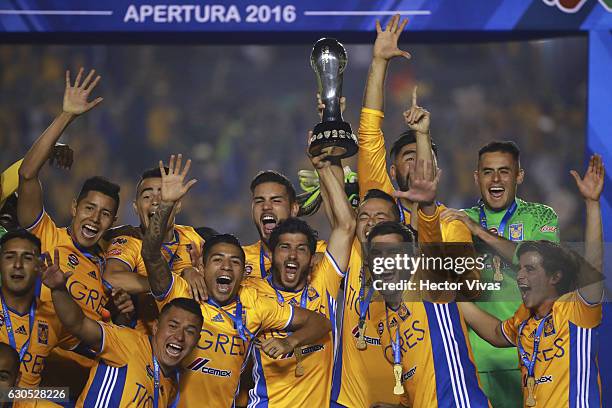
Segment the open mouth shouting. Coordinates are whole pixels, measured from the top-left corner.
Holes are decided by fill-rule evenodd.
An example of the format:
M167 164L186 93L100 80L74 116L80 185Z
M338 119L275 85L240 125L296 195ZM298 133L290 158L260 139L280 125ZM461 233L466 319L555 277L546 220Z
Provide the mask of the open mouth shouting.
M83 236L84 237L89 240L94 239L97 235L99 231L99 228L94 226L90 224L84 224L81 228L81 232Z
M219 275L216 279L216 287L218 292L222 294L230 294L233 288L233 279L230 275L222 274L224 275Z
M299 264L295 261L286 261L284 264L284 280L289 283L293 283L297 281L298 280L298 276Z
M170 342L166 344L165 350L166 352L171 358L176 359L181 357L184 347L176 343L172 342Z
M488 189L489 194L493 199L498 200L504 198L505 188L501 186L493 186Z
M278 222L277 218L272 214L268 213L262 215L260 219L262 231L263 235L269 237L271 234L274 228L277 226Z
M529 295L531 290L531 288L527 283L519 281L518 283L518 287L521 293L522 300L525 302Z

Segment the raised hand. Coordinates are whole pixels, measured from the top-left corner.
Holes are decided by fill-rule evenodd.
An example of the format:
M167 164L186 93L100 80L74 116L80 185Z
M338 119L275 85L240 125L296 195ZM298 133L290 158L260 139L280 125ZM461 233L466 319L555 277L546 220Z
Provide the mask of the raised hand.
M332 164L331 163L328 158L329 154L329 152L324 151L327 149L323 148L321 153L317 156L309 156L314 168L317 170L320 170L328 167ZM309 132L309 139L311 136L312 132Z
M415 168L410 168L409 179L410 182L408 191L396 191L392 194L397 198L404 198L414 203L429 204L434 202L437 192L437 188L442 171L439 169L434 173L434 167L432 162L428 160L419 159Z
M42 275L42 280L45 285L51 289L66 289L66 283L69 277L72 276L73 272L67 272L65 273L60 269L59 254L57 247L54 251L54 257L52 263L48 253L45 253L44 257L45 263L45 270Z
M605 176L605 169L600 154L595 154L591 156L588 167L583 178L580 177L577 171L571 169L570 173L574 178L577 186L584 199L588 201L599 201L603 189Z
M408 52L400 50L398 47L398 40L403 30L408 22L408 19L404 19L400 24L400 15L396 14L392 18L383 31L381 27L380 22L376 19L376 25L377 37L373 49L373 58L387 61L395 57L403 57L407 59L411 59L411 55Z
M92 82L95 72L93 68L81 83L81 79L83 75L84 69L80 68L74 83L72 86L70 76L70 71L66 71L66 76L65 80L66 84L63 102L63 111L70 114L79 115L90 110L104 100L100 96L92 101L88 101L90 94L102 77L98 75Z
M191 179L186 183L184 182L191 165L191 159L187 160L185 166L182 170L182 154L178 154L175 162L175 155L171 155L167 174L162 161L159 162L159 166L161 173L162 182L161 191L161 200L165 202L175 202L181 199L197 181L196 179Z
M403 113L406 125L411 129L417 132L421 133L428 134L430 130L430 113L422 107L418 106L417 101L417 86L415 86L413 90L412 97L412 104L410 108Z
M135 308L130 295L122 288L113 288L110 293L113 304L119 314L129 314L135 311Z

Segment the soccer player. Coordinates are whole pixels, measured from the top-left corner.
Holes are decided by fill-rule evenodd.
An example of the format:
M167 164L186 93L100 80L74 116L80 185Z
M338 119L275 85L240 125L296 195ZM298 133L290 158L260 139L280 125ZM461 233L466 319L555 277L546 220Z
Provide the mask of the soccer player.
M290 217L297 217L299 210L299 206L297 202L295 188L287 177L273 170L259 172L252 181L250 187L252 195L252 217L259 234L260 240L243 248L246 255L246 275L264 278L271 265L271 260L269 244L269 240L272 230L281 222ZM317 253L325 252L325 241L317 241Z
M429 135L430 113L417 105L416 88L413 93L411 108L403 114L408 128L394 143L390 153L392 163L387 173L385 142L381 128L384 111L384 84L387 68L391 59L398 56L410 59L410 54L397 48L398 39L409 20L400 21L400 16L395 14L384 30L376 20L377 37L374 44L372 59L366 85L360 119L359 133L358 170L359 192L363 194L371 189L379 189L393 195L395 189L390 179L395 179L400 191L409 191L409 180L410 168L415 166L418 149L420 158L433 157L435 162L436 147L431 142ZM461 223L443 220L441 224L443 242L471 242L471 234ZM416 208L416 203L401 195L397 203L400 210L401 221L416 227L420 221L411 219L411 214ZM446 208L441 204L437 203L430 208L434 211L429 215L418 209L418 218L427 218L436 215ZM421 242L427 237L420 237Z
M456 303L434 303L426 301L404 301L404 290L381 289L385 305L385 313L377 325L386 359L394 366L388 368L395 376L394 394L401 395L401 405L375 404L376 408L391 407L407 407L416 408L462 406L487 407L489 403L479 385L476 370L472 361L466 328ZM368 235L369 258L370 262L375 253L383 253L390 250L386 246L392 244L397 246L397 250L391 248L391 257L404 252L398 246L409 244L414 245L415 239L410 229L401 223L390 221L377 224ZM400 283L400 272L396 270L387 270L374 278L381 283ZM385 391L390 394L393 388L389 387ZM417 255L413 248L409 254Z
M492 142L479 149L477 169L474 174L475 181L480 190L481 199L478 205L464 211L447 209L440 214L443 219L463 221L475 238L477 249L482 253L488 253L487 266L482 272L481 282L497 282L502 288L498 291L488 291L482 299L489 301L477 303L479 307L502 320L509 318L520 305L520 293L515 281L516 273L512 266L515 262L515 251L520 241L545 239L556 242L560 241L557 215L553 209L546 205L524 201L516 196L518 187L523 181L525 175L520 163L520 151L516 143L509 142ZM520 405L520 373L517 368L515 352L511 349L500 350L494 348L471 331L470 336L476 361L485 391L495 407L515 407Z
M52 302L38 298L40 291L42 263L40 259L41 243L37 237L23 229L6 233L0 240L0 276L1 280L0 295L1 318L0 341L10 344L18 353L18 360L21 373L18 386L29 388L37 387L41 380L41 373L51 350L58 345L67 348L75 347L79 342L65 333L56 315Z
M269 243L272 254L272 265L266 279L248 278L245 285L254 287L261 293L281 302L306 308L326 317L335 327L337 307L336 298L348 264L354 235L355 219L353 210L346 198L343 184L344 178L333 174L331 162L325 154L310 159L319 175L323 198L332 220L332 230L323 259L317 262L314 256L316 249L317 235L307 223L294 217L284 220L272 230ZM274 358L264 356L258 348L254 350L253 390L249 393L249 407L329 406L335 341L338 335L335 331L319 341ZM263 332L264 339L285 339L288 333L284 331Z
M155 323L151 337L130 328L96 321L87 317L69 293L66 284L71 272L64 273L59 266L59 255L56 249L53 263L49 265L43 275L43 283L51 289L54 306L64 327L97 354L96 362L90 373L87 384L76 405L78 407L110 406L115 407L128 407L139 406L166 407L174 402L178 394L178 369L181 362L197 345L203 320L199 305L194 300L186 298L177 298L170 302L161 310L159 320Z
M202 404L202 396L207 396L206 407L231 407L238 389L240 375L255 339L263 331L286 329L294 333L281 341L274 339L261 342L261 349L273 356L291 352L294 348L313 343L330 331L331 326L328 320L316 313L286 304L280 304L273 298L260 295L255 289L241 286L244 270L244 253L238 240L231 235L223 234L214 236L205 242L202 257L209 300L199 305L205 318L204 324L201 328L202 337L195 350L184 361L185 372L180 379L180 407L192 407ZM171 155L168 172L162 171L161 202L148 227L143 241L142 252L152 292L156 297L160 306L172 301L175 297L189 296L189 287L183 278L171 272L167 263L160 251L165 228L175 205L196 181L183 182L190 166L190 161L182 168L182 158L180 154L176 159Z
M103 317L103 310L108 298L103 288L101 272L102 272L103 254L97 243L114 222L119 204L119 186L99 177L86 180L77 198L72 204L72 220L69 228L58 228L44 209L39 173L47 159L52 148L67 126L77 117L93 108L103 100L99 97L90 102L89 95L100 80L100 75L93 79L95 73L93 69L82 81L83 71L81 68L73 85L70 81L70 73L66 71L66 85L62 112L36 141L27 153L19 170L18 206L17 210L20 224L40 238L43 251L51 251L55 248L59 248L61 263L74 272L68 282L68 290L90 318L97 319ZM50 300L49 292L43 289L41 296L46 300Z
M517 251L520 267L516 278L523 302L513 316L503 322L470 303L461 304L466 320L476 333L495 347L517 347L522 376L521 385L523 391L521 405L529 407L556 407L601 406L597 354L597 332L602 319L602 307L603 285L600 279L589 281L590 268L601 271L603 251L601 213L599 200L603 187L605 175L600 156L594 155L590 160L588 170L582 179L575 171L571 171L586 205L585 248L585 258L591 266L585 268L575 255L551 241L543 240L526 242L520 245Z
M142 239L133 236L123 235L113 239L108 247L106 254L106 267L104 273L104 279L113 287L121 288L132 294L137 295L137 308L138 312L136 328L149 334L151 327L151 322L157 318L157 308L154 300L148 293L150 289L144 262L141 255ZM180 201L170 216L164 235L164 242L161 247L161 252L173 273L180 274L187 268L192 269L192 264L189 253L191 246L201 247L203 240L192 227L176 224L175 217L181 207ZM151 218L160 206L161 180L161 175L159 167L144 171L136 188L136 198L133 203L133 207L140 220L140 228L143 233L148 227Z

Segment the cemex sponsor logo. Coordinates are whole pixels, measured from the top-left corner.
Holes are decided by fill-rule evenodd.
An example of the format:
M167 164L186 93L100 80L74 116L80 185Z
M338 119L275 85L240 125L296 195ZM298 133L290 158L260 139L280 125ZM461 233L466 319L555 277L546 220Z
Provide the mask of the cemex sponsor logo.
M415 366L414 366L402 375L402 380L400 381L404 382L409 379L413 377L416 371L417 367Z
M380 338L368 337L370 336L364 335L364 338L367 344L370 345L380 346L381 344ZM358 326L355 326L352 331L352 334L354 338L358 338Z
M224 370L211 367L207 365L211 360L207 358L202 358L198 357L186 368L193 371L198 371L208 375L211 375L219 377L230 377L233 371L229 370Z

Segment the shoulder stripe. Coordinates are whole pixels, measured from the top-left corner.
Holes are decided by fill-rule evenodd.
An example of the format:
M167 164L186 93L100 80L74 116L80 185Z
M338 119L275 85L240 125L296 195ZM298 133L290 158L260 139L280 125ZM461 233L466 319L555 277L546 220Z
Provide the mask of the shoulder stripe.
M328 259L334 268L336 272L341 278L345 278L345 272L343 272L336 261L333 256L329 251L327 248L325 251L325 255Z
M503 322L500 322L500 324L501 332L505 339L511 344L516 347L516 346L515 342L511 340L509 336L505 333Z
M44 206L41 212L35 221L29 226L25 228L27 231L31 231L33 229L40 223L42 219L45 214L45 211Z

